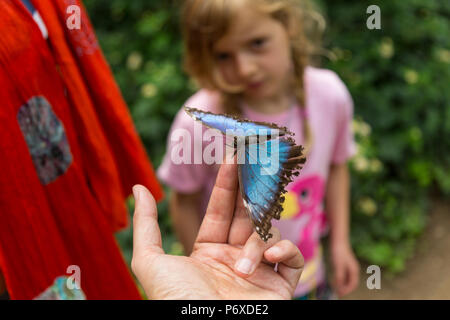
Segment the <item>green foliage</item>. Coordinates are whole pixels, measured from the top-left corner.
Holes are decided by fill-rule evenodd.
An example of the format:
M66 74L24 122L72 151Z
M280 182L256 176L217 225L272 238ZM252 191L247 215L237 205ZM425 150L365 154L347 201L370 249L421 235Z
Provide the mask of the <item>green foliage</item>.
M328 23L324 45L330 50L329 59L323 61L323 66L336 71L349 88L355 103L355 131L359 149L350 165L352 173L352 242L359 257L395 272L403 270L406 259L414 252L414 243L426 224L427 200L428 191L433 188L446 195L450 194L450 89L450 67L450 2L437 0L367 1L317 0ZM134 121L156 168L160 164L164 151L169 128L175 114L195 89L182 71L182 49L179 23L179 7L175 1L121 0L84 0L103 49L131 111ZM163 234L163 243L167 251L180 254L180 250L171 231L166 200L159 205L160 222ZM367 6L377 4L381 10L381 30L368 30L366 26ZM128 261L131 256L131 235L129 229L118 236Z
M145 144L155 166L159 165L165 150L165 144L169 128L174 116L189 95L193 93L193 89L188 85L188 81L181 68L182 54L182 45L178 20L178 8L175 3L170 1L127 0L86 0L85 3L104 53L113 71L117 82L121 89L125 99L129 106L138 131Z
M323 1L324 14L329 22L326 35L326 47L331 50L332 59L326 62L325 66L336 71L348 86L355 103L355 130L359 148L357 156L351 161L352 177L352 238L357 254L368 261L385 267L394 272L403 270L406 259L413 253L415 240L426 224L427 196L431 186L448 195L450 176L450 94L448 87L450 80L450 26L449 22L450 6L449 1L360 1L352 3L335 1ZM372 4L378 5L381 10L381 30L368 30L365 23L368 16L365 9Z

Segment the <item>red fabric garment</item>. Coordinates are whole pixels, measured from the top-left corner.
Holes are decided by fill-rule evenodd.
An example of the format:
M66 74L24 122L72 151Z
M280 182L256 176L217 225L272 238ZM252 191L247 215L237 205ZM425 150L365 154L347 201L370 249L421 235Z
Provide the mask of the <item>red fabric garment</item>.
M158 201L163 195L150 163L136 133L125 105L98 46L88 46L88 51L79 50L79 44L87 37L97 44L85 14L81 30L70 31L65 26L67 3L74 1L33 1L49 32L48 44L27 10L18 0L1 0L0 5L0 96L0 268L4 275L11 299L32 299L51 285L56 277L66 275L68 266L75 265L80 267L81 287L88 299L140 299L139 294L114 238L113 231L127 224L127 213L123 202L134 184L139 183L147 186Z
M53 0L51 1L32 1L35 7L42 17L48 30L50 42L54 58L60 69L70 98L77 112L79 131L84 133L80 138L82 148L85 152L86 160L90 165L86 168L95 193L102 207L114 215L113 228L121 228L127 224L126 217L123 212L123 197L117 197L119 184L115 180L119 179L124 196L128 196L133 185L139 183L147 186L158 202L162 197L162 190L157 182L152 168L149 164L145 151L135 131L129 112L100 49L88 18L80 1L76 0ZM81 29L68 30L66 23L68 18L67 7L74 4L81 8Z

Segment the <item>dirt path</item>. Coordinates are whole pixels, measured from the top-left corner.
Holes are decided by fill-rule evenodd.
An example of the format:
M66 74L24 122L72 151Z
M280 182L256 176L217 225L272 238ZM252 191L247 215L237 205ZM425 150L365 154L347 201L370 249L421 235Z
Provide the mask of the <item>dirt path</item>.
M406 263L406 269L403 273L396 275L393 279L389 279L383 276L383 270L381 270L382 276L381 289L368 290L366 283L367 279L370 275L366 273L367 266L361 266L362 271L360 284L359 288L344 299L450 299L450 201L437 200L434 204L430 213L428 225L424 233L419 240L415 256Z

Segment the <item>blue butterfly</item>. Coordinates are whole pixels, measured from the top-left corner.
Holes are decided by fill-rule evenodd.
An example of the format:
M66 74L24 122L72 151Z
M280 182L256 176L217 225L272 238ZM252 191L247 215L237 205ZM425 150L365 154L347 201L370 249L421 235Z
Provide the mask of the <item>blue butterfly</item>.
M255 230L264 242L272 237L270 231L272 218L279 220L282 210L282 204L284 200L285 187L292 181L294 176L298 176L301 165L305 163L306 159L303 154L303 147L296 144L290 136L294 135L285 127L280 127L275 124L245 120L226 115L211 113L188 107L184 107L186 112L195 120L199 121L207 127L217 129L224 135L232 135L235 151L238 155L238 176L240 193Z

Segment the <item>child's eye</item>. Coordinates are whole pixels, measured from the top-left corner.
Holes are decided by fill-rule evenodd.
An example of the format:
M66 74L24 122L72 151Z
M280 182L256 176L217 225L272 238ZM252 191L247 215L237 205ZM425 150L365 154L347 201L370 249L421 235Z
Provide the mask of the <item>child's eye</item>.
M265 44L266 43L266 39L264 38L258 38L254 39L251 43L251 47L255 49L259 49L262 48Z
M230 55L227 53L219 53L217 54L216 55L216 60L221 61L227 61L225 60L229 59Z

